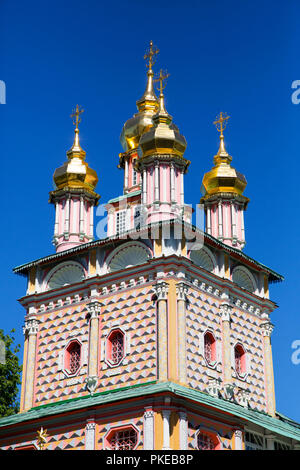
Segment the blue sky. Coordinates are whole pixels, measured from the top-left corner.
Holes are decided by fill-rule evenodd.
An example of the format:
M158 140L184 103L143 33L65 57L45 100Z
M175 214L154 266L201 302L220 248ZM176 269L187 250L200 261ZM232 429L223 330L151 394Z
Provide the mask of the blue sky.
M87 151L87 161L99 174L98 191L103 202L122 193L122 171L117 169L118 155L122 150L119 139L123 123L136 112L135 101L143 94L146 76L143 56L151 38L160 50L155 70L167 69L170 74L165 92L167 109L186 138L188 145L185 156L192 161L185 182L185 201L194 204L199 201L202 175L210 169L218 146L218 135L212 123L219 112L225 110L231 117L226 133L226 146L233 159L233 165L246 176L248 183L245 194L250 200L246 215L246 253L285 276L284 283L271 286L271 298L280 305L271 316L275 327L272 337L277 405L278 410L300 422L299 390L300 382L300 366L292 363L292 342L300 338L299 303L299 207L298 198L300 105L291 103L292 81L300 79L299 44L299 7L297 0L287 2L263 0L158 1L127 0L110 2L67 0L36 1L2 0L0 4L0 42L1 46L0 77L6 84L6 105L0 105L0 126L2 190L1 271L2 308L0 326L6 332L15 327L17 342L23 343L22 329L24 312L16 300L25 294L25 279L12 274L13 267L52 253L54 249L51 243L54 224L54 209L47 203L54 170L64 162L73 139L73 126L69 115L77 103L84 107L80 133L82 147Z

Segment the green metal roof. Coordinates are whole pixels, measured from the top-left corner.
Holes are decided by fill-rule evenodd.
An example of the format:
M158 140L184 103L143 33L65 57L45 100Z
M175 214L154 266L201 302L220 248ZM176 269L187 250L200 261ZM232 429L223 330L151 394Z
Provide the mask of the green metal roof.
M150 382L149 384L127 387L113 391L96 393L92 396L81 397L67 400L57 403L42 405L32 409L27 412L14 415L0 419L0 431L5 427L28 421L52 416L82 409L129 399L151 396L160 393L173 393L177 397L192 401L230 414L241 419L262 427L274 433L300 441L300 425L289 419L284 420L272 417L264 413L246 408L227 400L213 397L206 393L202 392L180 385L170 382L164 382L158 383Z

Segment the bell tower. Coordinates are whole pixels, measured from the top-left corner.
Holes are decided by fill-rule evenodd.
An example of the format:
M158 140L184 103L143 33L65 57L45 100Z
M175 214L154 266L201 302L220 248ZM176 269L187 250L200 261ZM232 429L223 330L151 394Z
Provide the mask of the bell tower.
M226 150L224 142L224 132L229 118L226 114L221 112L217 117L214 123L220 135L220 143L218 152L214 158L214 165L212 169L204 175L201 189L203 196L200 202L204 204L206 219L206 224L205 231L209 234L228 245L233 246L242 250L245 245L244 210L246 210L249 199L242 195L247 184L245 176L234 169L231 165L232 158Z
M97 184L98 179L96 171L92 170L85 161L86 152L81 147L79 141L79 124L81 120L80 116L83 110L77 105L71 116L75 127L75 135L73 144L71 148L67 153L68 160L60 167L56 169L53 178L56 188L54 191L50 192L50 197L49 202L53 203L55 207L55 225L53 242L58 252L86 243L93 240L94 223L93 210L97 204L100 197L94 190Z

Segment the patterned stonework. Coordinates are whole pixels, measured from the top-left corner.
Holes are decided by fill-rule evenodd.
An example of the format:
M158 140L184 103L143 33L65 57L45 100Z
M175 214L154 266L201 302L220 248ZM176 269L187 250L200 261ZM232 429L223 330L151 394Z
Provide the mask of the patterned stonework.
M100 364L98 373L99 379L97 388L95 392L103 391L151 381L156 379L156 318L155 303L152 298L154 291L150 285L129 290L124 290L113 295L101 298L100 330L99 347ZM88 354L89 326L87 307L83 304L43 314L40 318L40 328L38 336L37 353L37 366L34 406L85 395L89 393L86 389ZM125 356L122 362L116 367L110 367L103 359L105 355L106 338L113 327L120 327L126 334ZM79 373L71 377L64 373L64 349L71 339L76 339L82 343L82 365Z
M231 358L231 378L233 386L249 391L249 403L252 409L267 412L266 407L264 375L263 340L260 325L261 319L257 316L234 306L231 308L230 326ZM208 329L213 332L217 343L222 341L222 321L219 313L222 300L208 293L197 290L191 286L189 293L189 305L186 312L187 320L186 326L187 330L187 381L189 386L202 391L209 392L212 378L222 380L222 365L219 361L214 369L207 366L201 350L201 334ZM235 375L232 353L234 346L237 342L241 343L247 352L247 372L245 380L241 380Z

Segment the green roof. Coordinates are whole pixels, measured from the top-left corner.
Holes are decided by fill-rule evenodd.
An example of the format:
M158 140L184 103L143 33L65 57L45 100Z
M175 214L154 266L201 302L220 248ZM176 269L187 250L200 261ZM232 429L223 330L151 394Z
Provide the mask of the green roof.
M0 429L12 425L36 419L54 416L60 414L95 406L107 404L125 400L150 396L160 393L174 393L176 397L195 402L230 414L241 419L262 427L274 433L300 441L300 425L292 420L272 417L264 413L246 408L227 400L213 397L209 394L170 382L151 382L147 384L127 387L113 391L96 393L92 396L79 397L51 404L43 405L33 408L27 412L21 413L0 419Z

